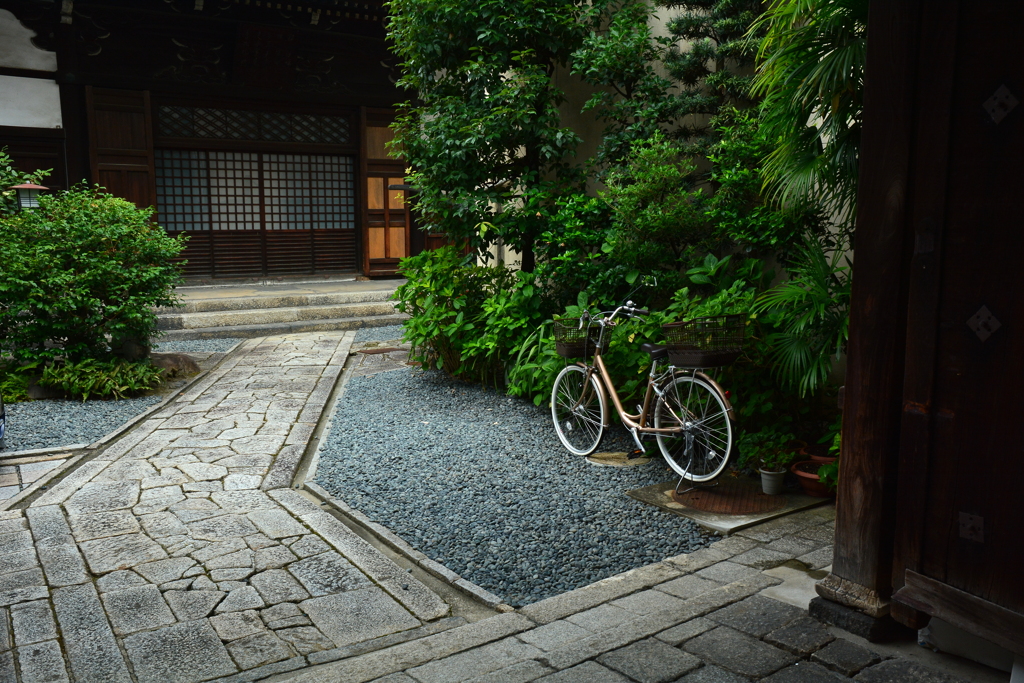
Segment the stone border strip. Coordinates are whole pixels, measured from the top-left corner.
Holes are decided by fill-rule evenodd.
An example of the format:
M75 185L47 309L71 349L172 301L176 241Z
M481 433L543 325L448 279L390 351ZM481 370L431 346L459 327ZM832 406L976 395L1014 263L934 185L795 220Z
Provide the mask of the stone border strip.
M239 342L228 351L214 367L199 373L180 388L169 394L163 400L130 419L111 432L90 444L12 452L0 458L0 464L8 464L10 458L46 454L63 451L85 450L69 459L65 463L44 475L30 486L7 500L0 502L0 511L11 509L42 491L44 499L53 489L47 490L52 483L71 471L71 474L60 481L58 485L63 489L67 488L64 484L68 481L70 486L76 487L85 482L72 471L82 465L82 469L88 472L87 479L95 475L110 463L104 463L99 469L84 467L91 463L85 461L119 446L131 437L125 438L128 432L145 419L152 416L189 391L197 384L216 372L218 378L227 371L219 372L230 359L234 360L230 367L237 363L238 351L245 342ZM65 497L57 502L62 502L74 492L75 488L71 488ZM142 438L132 441L128 448L134 445Z
M6 452L0 452L0 465L18 464L9 462L12 459L34 458L38 456L49 455L64 452L80 450L88 448L90 444L85 443L62 446Z
M301 459L307 470L302 481L294 482L295 488L301 488L332 508L344 518L346 522L365 530L393 550L434 577L473 599L502 613L515 611L502 598L471 582L417 550L388 528L374 521L331 494L313 481L316 475L321 449L319 438L321 434L331 428L339 401L350 378L347 360L330 400L330 408L325 419L321 419L314 436L310 441L309 452ZM347 352L351 355L351 345ZM301 471L301 465L296 469Z

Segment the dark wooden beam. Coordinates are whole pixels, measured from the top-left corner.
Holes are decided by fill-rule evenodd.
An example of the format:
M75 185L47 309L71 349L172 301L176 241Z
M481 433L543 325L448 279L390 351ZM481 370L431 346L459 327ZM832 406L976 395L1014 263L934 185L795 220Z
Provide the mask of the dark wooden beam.
M837 501L836 538L832 573L817 585L818 594L880 618L888 613L892 570L896 476L899 448L907 295L909 243L906 227L908 172L913 136L912 113L921 2L907 2L870 4L863 136L861 144L855 255L840 474Z

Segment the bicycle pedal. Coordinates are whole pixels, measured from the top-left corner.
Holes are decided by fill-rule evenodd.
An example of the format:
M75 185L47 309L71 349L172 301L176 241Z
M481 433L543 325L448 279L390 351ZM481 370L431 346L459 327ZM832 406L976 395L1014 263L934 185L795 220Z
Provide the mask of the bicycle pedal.
M631 460L641 458L646 456L645 452L639 449L633 449L632 451L628 452L626 456L627 460Z

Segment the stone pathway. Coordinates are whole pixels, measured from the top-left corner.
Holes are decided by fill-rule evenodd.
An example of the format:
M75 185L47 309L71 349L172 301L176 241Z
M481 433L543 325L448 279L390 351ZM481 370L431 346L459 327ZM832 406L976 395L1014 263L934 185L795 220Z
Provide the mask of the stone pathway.
M54 455L20 458L0 466L0 502L11 498L30 486L43 476L64 464L70 456L70 452Z
M459 626L463 620L447 618L450 606L307 497L288 487L347 356L354 333L323 333L248 340L214 372L36 498L25 510L0 511L0 681L158 681L253 680Z

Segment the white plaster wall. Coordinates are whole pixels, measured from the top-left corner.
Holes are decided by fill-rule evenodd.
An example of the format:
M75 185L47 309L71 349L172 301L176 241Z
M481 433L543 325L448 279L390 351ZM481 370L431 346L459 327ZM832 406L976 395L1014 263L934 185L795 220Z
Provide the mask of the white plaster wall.
M0 126L13 126L43 128L62 128L59 88L55 81L43 79L0 76Z
M31 38L35 36L34 32L22 25L10 11L0 9L0 66L6 67L47 71L57 71L57 60L56 53L40 49L31 43Z

